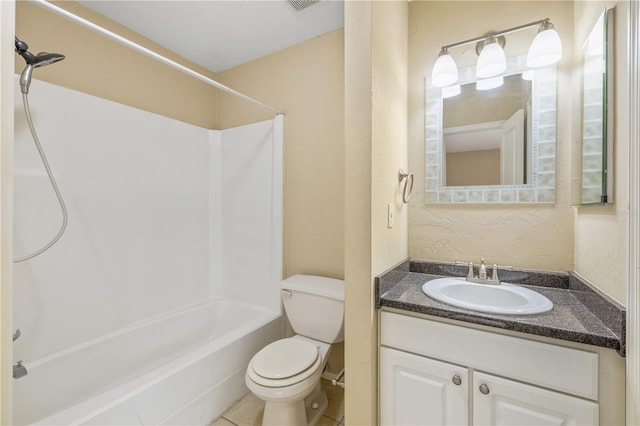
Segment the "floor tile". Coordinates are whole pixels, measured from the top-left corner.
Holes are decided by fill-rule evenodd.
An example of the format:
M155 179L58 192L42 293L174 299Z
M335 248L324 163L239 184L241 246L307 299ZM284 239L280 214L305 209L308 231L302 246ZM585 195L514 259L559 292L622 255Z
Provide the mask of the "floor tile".
M211 424L211 426L229 426L233 425L242 426L260 426L264 409L264 402L250 392L232 406L228 411L224 413L222 418ZM343 424L344 414L344 390L337 386L333 386L328 380L322 380L321 385L323 389L327 394L328 402L328 407L324 414L318 422L316 426L335 426L339 423Z
M236 426L235 423L233 423L222 417L209 424L211 425L208 426Z
M316 426L337 426L337 421L335 421L335 420L325 416L322 416L316 424Z
M224 418L240 426L260 426L262 421L262 416L264 409L264 402L255 396L253 393L249 392L241 399L232 406L228 411L223 414Z

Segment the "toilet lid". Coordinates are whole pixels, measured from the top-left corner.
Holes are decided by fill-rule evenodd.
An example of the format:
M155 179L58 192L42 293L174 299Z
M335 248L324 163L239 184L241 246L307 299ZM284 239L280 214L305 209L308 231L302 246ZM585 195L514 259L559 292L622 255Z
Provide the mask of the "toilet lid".
M319 356L318 348L312 343L301 340L288 338L279 340L268 345L256 354L252 362L253 371L263 378L272 379L282 379L294 376L308 369L315 363Z

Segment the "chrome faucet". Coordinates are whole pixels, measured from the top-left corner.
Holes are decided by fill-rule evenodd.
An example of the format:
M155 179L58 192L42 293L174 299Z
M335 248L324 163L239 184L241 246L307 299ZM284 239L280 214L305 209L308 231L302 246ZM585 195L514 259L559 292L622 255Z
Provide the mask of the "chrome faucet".
M22 361L21 360L16 362L18 363L13 365L13 377L14 379L18 379L28 374L26 367L22 365ZM20 329L16 329L16 330L13 334L13 341L15 342L21 335Z
M487 273L485 263L485 258L481 259L481 264L479 268L479 272L478 277L479 280L486 280L487 278Z
M13 365L13 377L14 379L18 379L28 374L28 372L25 366L23 365L21 360L16 362L18 363Z
M500 284L500 280L498 276L498 265L493 263L492 269L492 273L491 278L488 278L487 273L487 269L485 263L485 259L481 259L478 276L474 276L474 266L473 262L465 263L463 264L468 265L468 270L466 278L467 281L476 283L485 284ZM461 264L463 262L456 262L457 264Z

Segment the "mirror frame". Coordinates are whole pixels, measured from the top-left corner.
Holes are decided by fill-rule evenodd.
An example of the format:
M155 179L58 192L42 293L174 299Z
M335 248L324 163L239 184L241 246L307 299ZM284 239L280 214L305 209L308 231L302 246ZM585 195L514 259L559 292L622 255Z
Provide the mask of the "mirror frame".
M557 104L556 65L534 70L535 77L532 81L531 142L531 183L522 185L446 186L441 185L444 180L443 111L442 89L431 85L429 75L426 79L425 154L425 202L429 204L446 204L555 203L556 126ZM518 74L528 70L526 66L526 55L507 58L507 68L503 76ZM459 70L458 84L468 84L477 82L474 65Z
M613 154L614 134L613 129L614 115L614 8L605 8L598 18L585 42L582 51L582 66L581 109L580 113L581 121L580 174L580 188L577 196L578 201L573 204L577 207L600 206L614 202L613 167ZM602 22L603 50L602 54L603 68L600 105L600 122L601 130L599 135L588 135L586 130L587 122L585 116L585 101L587 89L585 88L586 64L586 57L584 53L591 35L602 17ZM590 156L601 157L600 168L597 172L593 170L585 171L584 164Z

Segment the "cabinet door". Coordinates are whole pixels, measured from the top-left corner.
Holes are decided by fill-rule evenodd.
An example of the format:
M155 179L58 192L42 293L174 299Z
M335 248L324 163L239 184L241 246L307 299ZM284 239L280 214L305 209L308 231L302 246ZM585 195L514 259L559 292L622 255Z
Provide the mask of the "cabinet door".
M599 413L598 404L593 402L532 386L482 373L473 372L473 426L496 425L514 426L525 425L543 426L548 425L597 425Z
M383 347L380 351L380 423L384 425L468 425L468 373L466 368Z

